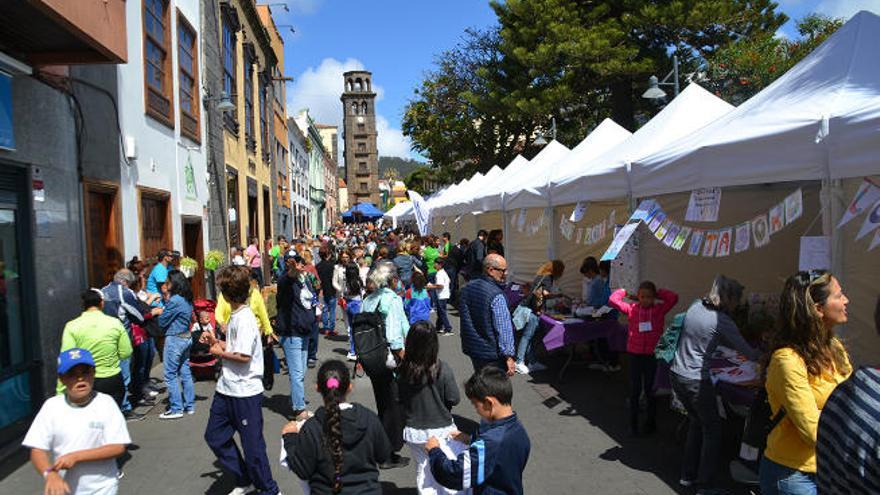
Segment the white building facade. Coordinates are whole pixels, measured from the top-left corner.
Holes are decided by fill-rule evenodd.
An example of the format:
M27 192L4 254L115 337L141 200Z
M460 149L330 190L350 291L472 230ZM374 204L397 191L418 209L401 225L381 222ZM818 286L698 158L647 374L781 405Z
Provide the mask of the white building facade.
M309 147L303 133L293 118L288 121L289 152L290 170L288 175L290 183L292 216L294 220L293 225L294 236L299 237L312 230L309 220L310 216L309 191Z

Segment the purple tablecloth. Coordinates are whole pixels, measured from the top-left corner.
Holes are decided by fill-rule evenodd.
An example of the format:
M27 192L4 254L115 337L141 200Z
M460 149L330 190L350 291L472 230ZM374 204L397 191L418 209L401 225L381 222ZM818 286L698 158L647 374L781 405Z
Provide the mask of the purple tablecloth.
M615 320L583 321L563 323L543 314L540 318L540 326L546 330L546 334L543 340L545 348L549 351L563 347L570 344L586 342L601 338L607 338L610 350L618 352L626 352L627 331L625 327Z

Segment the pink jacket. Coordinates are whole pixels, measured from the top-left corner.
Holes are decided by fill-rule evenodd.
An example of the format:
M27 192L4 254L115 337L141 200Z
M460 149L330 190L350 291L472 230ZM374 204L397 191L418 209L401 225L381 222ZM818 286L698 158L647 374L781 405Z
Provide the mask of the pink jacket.
M654 349L664 330L664 322L666 314L677 304L679 298L675 292L662 288L657 291L656 298L661 301L648 308L644 308L637 302L631 302L625 301L627 292L623 289L614 290L609 299L609 305L617 309L628 317L628 329L627 352L634 354L648 355L653 354Z

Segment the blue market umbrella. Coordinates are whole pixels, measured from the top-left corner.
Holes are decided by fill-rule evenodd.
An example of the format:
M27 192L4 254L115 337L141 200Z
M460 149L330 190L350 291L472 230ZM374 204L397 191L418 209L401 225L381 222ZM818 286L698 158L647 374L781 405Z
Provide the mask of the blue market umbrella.
M359 203L342 214L343 221L372 221L383 217L384 213L374 205L370 203Z

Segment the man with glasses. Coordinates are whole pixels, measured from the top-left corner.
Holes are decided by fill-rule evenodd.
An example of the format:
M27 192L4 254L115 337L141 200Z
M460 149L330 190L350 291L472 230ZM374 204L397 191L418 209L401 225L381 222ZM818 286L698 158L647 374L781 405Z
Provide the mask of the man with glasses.
M500 255L490 254L483 260L483 271L481 275L474 278L462 289L460 299L460 319L462 346L463 352L471 358L475 373L486 366L495 366L513 376L515 369L515 358L514 335L511 317L503 291L503 285L507 269L506 260Z

